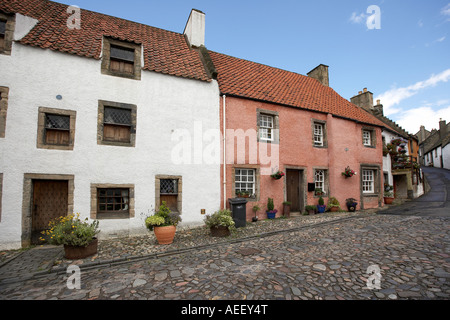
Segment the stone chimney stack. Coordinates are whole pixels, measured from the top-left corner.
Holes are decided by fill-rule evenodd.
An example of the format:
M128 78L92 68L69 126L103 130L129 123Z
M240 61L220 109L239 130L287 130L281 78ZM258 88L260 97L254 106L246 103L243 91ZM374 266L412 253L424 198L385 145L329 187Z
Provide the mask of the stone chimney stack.
M440 138L442 139L446 136L447 132L447 127L446 120L442 120L442 118L441 117L439 124Z
M205 14L197 9L192 9L187 23L184 32L184 34L190 47L200 47L205 45Z
M379 116L384 116L383 105L382 105L380 100L377 100L377 104L374 106L373 107L373 111L374 115Z
M328 66L321 64L306 74L308 76L317 80L325 86L329 87L329 75Z
M367 88L364 88L362 92L360 90L358 94L350 99L351 103L352 103L364 109L369 112L370 112L374 109L373 102L373 93L367 90Z

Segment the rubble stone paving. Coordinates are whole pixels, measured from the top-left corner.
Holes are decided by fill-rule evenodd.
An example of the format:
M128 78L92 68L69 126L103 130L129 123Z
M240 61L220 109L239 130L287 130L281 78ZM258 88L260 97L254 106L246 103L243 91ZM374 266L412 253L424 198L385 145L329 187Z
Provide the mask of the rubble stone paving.
M236 241L160 257L152 257L142 260L99 268L81 269L81 289L69 289L67 285L69 274L51 273L40 277L22 281L0 283L0 299L65 300L95 299L116 300L220 300L224 299L243 300L323 300L374 299L388 300L419 299L450 299L450 219L442 217L426 217L365 215L361 219L343 220L327 225L318 224L313 227L277 233L261 238L253 237L241 242ZM370 266L377 266L381 277L367 271ZM291 226L299 222L294 219L281 221L287 230L287 223L291 222ZM379 280L379 288L373 288L373 280L376 275Z

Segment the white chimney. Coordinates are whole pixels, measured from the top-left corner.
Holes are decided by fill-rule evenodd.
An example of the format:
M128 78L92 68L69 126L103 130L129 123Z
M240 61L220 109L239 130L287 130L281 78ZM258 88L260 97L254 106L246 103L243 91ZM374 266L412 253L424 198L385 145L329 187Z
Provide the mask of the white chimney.
M184 35L186 36L188 43L191 47L199 47L205 45L205 14L197 9L192 9L187 23L184 31Z

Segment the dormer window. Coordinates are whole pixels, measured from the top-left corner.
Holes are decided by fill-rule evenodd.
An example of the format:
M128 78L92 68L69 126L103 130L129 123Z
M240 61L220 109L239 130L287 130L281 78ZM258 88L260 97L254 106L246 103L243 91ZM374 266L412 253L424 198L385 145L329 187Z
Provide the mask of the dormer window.
M8 15L1 12L0 13L0 54L11 55L12 43L15 25L15 19L14 15Z
M108 38L104 38L104 44L101 70L103 74L137 80L141 80L141 46L137 44Z

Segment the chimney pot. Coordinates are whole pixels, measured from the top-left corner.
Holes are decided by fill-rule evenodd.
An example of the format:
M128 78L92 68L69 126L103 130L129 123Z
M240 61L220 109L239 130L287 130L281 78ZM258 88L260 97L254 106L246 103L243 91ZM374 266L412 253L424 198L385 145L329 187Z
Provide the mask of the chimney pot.
M367 88L364 88L363 91L364 93L367 92Z
M358 94L362 94L362 91L359 91Z
M381 100L379 98L377 101L377 105L380 105L381 104Z

